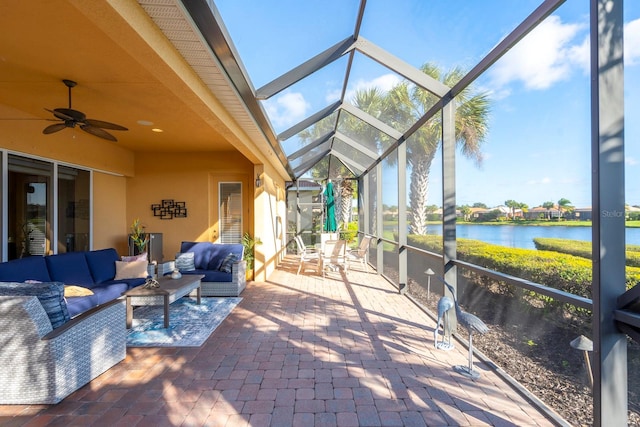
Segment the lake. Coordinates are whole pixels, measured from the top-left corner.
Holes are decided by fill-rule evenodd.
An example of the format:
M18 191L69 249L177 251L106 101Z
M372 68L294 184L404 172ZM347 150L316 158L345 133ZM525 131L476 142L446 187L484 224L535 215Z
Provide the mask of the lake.
M545 226L525 226L503 225L490 226L488 225L470 225L464 224L456 226L457 238L461 238L479 240L484 242L503 246L516 248L535 249L533 239L538 237L547 238L556 238L576 240L591 241L591 227ZM626 228L626 244L640 245L640 228ZM438 225L427 225L427 234L433 234L442 235L442 228Z

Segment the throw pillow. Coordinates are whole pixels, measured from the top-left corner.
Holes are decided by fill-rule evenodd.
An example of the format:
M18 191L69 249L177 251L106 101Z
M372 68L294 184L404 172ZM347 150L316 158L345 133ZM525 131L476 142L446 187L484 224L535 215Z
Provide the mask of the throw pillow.
M0 295L7 296L36 296L39 300L50 320L51 324L54 329L62 325L70 319L70 317L64 297L64 288L62 283L56 282L32 283L29 284L21 283L4 282L0 284Z
M143 253L137 255L129 256L123 256L121 257L121 261L126 262L131 262L143 260L147 260L148 258L147 252L143 252Z
M232 271L232 264L238 260L238 256L237 255L233 253L229 253L224 259L221 264L219 270L227 273L231 273Z
M195 271L195 252L186 252L184 253L177 253L175 260L175 266L180 272Z
M148 277L148 270L147 272L148 263L145 259L140 261L127 262L121 261L115 261L116 267L116 274L113 280L118 280L138 278L144 278Z
M74 297L89 296L95 294L89 289L81 286L73 285L64 285L64 296L67 297Z

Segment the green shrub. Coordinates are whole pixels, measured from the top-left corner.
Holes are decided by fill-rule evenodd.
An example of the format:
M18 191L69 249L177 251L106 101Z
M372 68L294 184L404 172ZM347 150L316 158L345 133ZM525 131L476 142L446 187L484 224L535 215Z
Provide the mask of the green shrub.
M541 250L552 251L584 258L591 259L592 255L592 243L587 241L583 241L554 238L535 238L534 242L536 249ZM640 245L626 245L626 265L629 267L640 267Z
M340 232L341 238L347 241L348 244L352 246L356 243L356 239L358 228L358 223L356 222L349 222L347 225L347 229Z
M545 250L511 248L485 243L477 240L463 239L457 239L457 258L476 265L537 283L582 297L591 298L592 278L592 261L583 257ZM440 254L442 246L442 237L435 235L409 235L407 244ZM627 288L634 286L640 279L640 268L633 266L626 268L626 280Z

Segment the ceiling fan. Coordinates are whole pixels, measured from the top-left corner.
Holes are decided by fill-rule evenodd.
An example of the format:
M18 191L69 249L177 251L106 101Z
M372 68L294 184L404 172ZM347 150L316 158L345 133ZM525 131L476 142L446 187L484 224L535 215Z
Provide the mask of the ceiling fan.
M123 131L129 130L127 128L116 124L100 120L88 119L85 114L77 110L72 109L71 96L71 89L78 84L74 81L65 79L63 82L68 88L69 96L69 108L55 108L54 110L44 109L50 112L58 119L63 122L50 125L43 130L43 134L51 134L67 128L75 128L77 126L82 130L97 137L116 142L117 140L115 137L104 129Z

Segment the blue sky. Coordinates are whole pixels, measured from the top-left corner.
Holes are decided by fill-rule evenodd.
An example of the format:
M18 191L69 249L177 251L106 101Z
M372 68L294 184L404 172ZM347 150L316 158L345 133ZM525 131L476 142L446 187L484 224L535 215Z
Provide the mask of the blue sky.
M484 202L492 207L511 199L533 206L567 197L576 208L590 206L590 130L588 2L581 0L567 0L561 7L474 83L474 87L491 95L492 103L488 135L483 148L483 163L481 167L459 155L456 171L457 205ZM369 0L361 35L417 68L425 62L437 63L444 71L457 66L468 70L542 2L531 0L494 0L475 2L463 0L437 1L411 0ZM353 31L358 2L341 0L305 1L218 0L217 5L254 86L258 88L307 59L350 35ZM625 6L625 125L626 199L629 204L640 205L640 30L640 1L626 1ZM316 76L299 83L264 103L275 130L279 133L338 98L345 61L340 61ZM371 86L388 89L400 80L399 76L363 57L354 63L348 93ZM439 158L435 160L430 175L429 204L441 205ZM385 203L393 204L394 173L385 173ZM284 145L288 153L294 148Z

